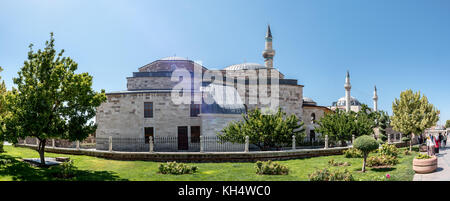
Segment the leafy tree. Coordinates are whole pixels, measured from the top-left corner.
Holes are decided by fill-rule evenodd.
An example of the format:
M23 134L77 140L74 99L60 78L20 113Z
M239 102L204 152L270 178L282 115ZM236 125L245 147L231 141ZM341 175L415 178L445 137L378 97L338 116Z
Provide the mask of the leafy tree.
M355 133L354 131L355 136L369 135L373 134L373 130L376 126L377 113L376 112L372 112L369 107L365 104L362 104L360 110L355 114L356 113L351 113L350 115L354 114L355 116Z
M28 59L24 63L24 65L18 73L18 77L12 80L18 86L7 93L6 98L6 107L7 113L3 122L3 128L1 132L5 135L7 140L17 144L18 138L34 137L39 140L38 150L40 157L41 165L45 165L44 151L47 140L53 138L67 139L72 141L85 139L90 134L94 133L96 129L96 125L91 120L95 115L96 109L106 98L104 91L96 92L91 88L92 84L92 77L87 73L75 74L78 64L69 57L63 57L64 49L57 53L54 47L54 43L53 33L50 34L50 41L46 41L46 46L43 50L33 51L32 44L29 46Z
M450 120L447 120L445 126L446 128L450 128Z
M293 114L287 117L285 112L283 112L279 107L277 113L273 114L263 114L259 108L249 111L247 115L243 114L243 120L228 124L218 135L219 139L223 141L235 143L245 143L245 136L249 136L249 143L253 144L263 150L267 150L272 147L279 148L292 144L292 135L295 135L297 143L304 138L305 132L303 127L304 123L299 121L299 118Z
M376 113L376 122L375 120L376 125L379 129L381 135L387 136L386 133L386 129L389 127L390 123L390 118L386 111L379 111L377 112Z
M341 144L345 144L345 141L351 140L352 136L355 132L355 115L352 114L352 112L348 113L342 110L337 109L335 112L325 114L318 122L318 128L316 128L317 132L321 133L323 136L328 135L328 139L332 142L336 142L341 141Z
M362 172L365 172L365 168L368 154L372 151L377 149L379 147L379 143L372 137L367 135L363 135L355 139L355 142L353 143L353 147L359 150L363 153L363 163Z
M328 135L330 141L335 142L340 141L343 146L347 144L344 142L351 140L353 134L357 137L363 135L369 135L373 133L373 129L375 125L374 117L369 111L368 105L363 105L361 110L357 113L352 111L348 112L341 110L337 110L333 113L328 113L318 121L319 128L315 129L320 133L324 136L324 135Z
M7 91L6 88L4 81L3 79L2 82L0 84L0 122L2 121L6 112L5 107L5 95ZM3 149L4 137L0 132L0 153L4 151ZM0 72L4 71L3 70L2 66L1 68L0 66ZM0 78L1 80L1 75Z
M425 129L430 127L436 124L439 119L439 115L440 111L438 110L430 103L425 95L421 95L420 92L413 93L413 90L407 90L400 93L400 99L395 99L392 106L393 111L393 115L391 119L391 124L395 130L401 132L406 135L409 139L410 143L410 152L412 149L412 134L421 134Z

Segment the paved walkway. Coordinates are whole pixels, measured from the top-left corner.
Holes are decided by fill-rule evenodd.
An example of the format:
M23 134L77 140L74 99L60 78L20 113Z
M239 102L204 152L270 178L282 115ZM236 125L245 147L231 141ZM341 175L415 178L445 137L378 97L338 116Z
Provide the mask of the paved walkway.
M438 167L436 171L432 173L428 174L415 174L414 177L413 181L450 181L450 145L448 145L444 148L440 150L438 156Z

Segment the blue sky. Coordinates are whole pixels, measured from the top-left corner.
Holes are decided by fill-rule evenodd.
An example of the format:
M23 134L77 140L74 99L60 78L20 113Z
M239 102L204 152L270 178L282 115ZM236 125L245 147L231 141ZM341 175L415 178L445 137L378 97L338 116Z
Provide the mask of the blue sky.
M271 25L275 52L274 65L289 78L298 79L300 84L305 85L304 96L313 98L318 104L326 106L344 95L344 84L346 69L351 71L352 95L364 103L372 105L373 86L377 84L379 99L379 108L391 113L392 101L397 98L402 90L411 89L424 93L441 112L441 123L450 118L449 90L450 80L450 0L417 1L413 0L379 0L375 1L357 0L307 0L277 1L267 0L178 0L153 1L73 0L0 0L0 64L5 70L1 74L9 88L26 58L29 43L35 44L35 49L42 48L50 33L54 31L57 49L66 49L66 54L79 63L79 72L88 72L94 76L94 88L115 91L126 89L126 79L141 66L163 57L176 55L202 61L205 66L211 69L220 69L230 65L245 62L255 62L263 64L264 37L267 24Z

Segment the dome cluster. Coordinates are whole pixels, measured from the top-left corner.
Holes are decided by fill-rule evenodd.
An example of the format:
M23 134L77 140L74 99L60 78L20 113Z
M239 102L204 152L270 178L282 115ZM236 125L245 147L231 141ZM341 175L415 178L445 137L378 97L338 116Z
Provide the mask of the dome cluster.
M337 102L333 103L333 106L345 106L346 104L346 99L345 97L341 97ZM361 106L361 103L356 98L352 97L350 99L350 105L353 106Z

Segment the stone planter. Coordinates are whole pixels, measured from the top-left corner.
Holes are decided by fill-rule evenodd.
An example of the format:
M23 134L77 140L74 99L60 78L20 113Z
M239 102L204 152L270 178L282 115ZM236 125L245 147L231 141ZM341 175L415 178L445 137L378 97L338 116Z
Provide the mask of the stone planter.
M414 159L413 162L413 169L416 173L423 174L430 173L434 172L437 168L437 159L434 155L432 158L428 159Z

